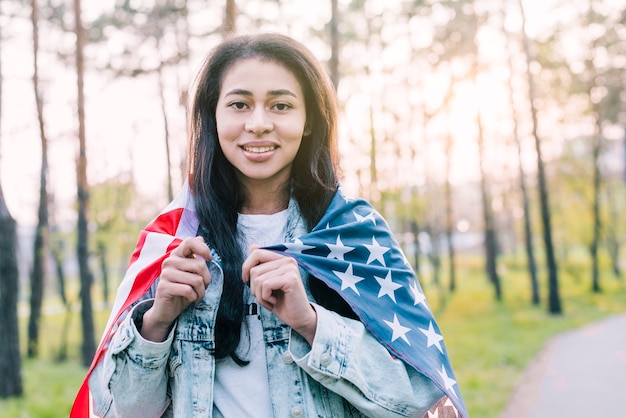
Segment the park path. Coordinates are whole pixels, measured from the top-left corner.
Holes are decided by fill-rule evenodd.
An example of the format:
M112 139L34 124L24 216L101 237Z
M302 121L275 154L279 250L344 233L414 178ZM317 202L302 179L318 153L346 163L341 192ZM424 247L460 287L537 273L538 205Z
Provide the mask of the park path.
M554 337L533 361L527 369L509 404L500 416L503 418L603 418L607 417L626 418L626 314L621 314Z

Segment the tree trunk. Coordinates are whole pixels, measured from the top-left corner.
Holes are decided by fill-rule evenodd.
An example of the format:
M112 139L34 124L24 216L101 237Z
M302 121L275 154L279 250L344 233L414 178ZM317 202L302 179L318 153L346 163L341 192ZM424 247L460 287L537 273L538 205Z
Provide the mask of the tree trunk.
M222 36L225 38L232 34L236 33L236 24L237 8L235 0L226 0L224 19L221 29Z
M79 154L77 165L77 187L78 209L77 234L77 255L79 267L80 281L81 314L83 337L83 341L81 351L83 364L88 367L95 353L95 341L92 302L91 298L92 274L89 267L88 234L88 222L87 217L89 197L87 178L87 167L84 98L84 59L83 52L85 39L81 16L81 0L74 0L76 48L77 94Z
M164 64L160 62L157 73L158 85L158 90L160 101L163 122L166 157L167 183L168 201L172 201L174 197L172 181L171 158L170 143L169 120L168 120L166 104L163 70ZM154 17L158 26L156 38L156 47L158 56L161 56L161 39L163 35L160 22L161 16L158 15Z
M414 269L418 277L420 277L420 260L419 260L421 253L420 249L419 236L420 231L418 222L415 220L410 220L410 230L414 238Z
M600 115L596 114L595 132L592 136L592 163L593 167L592 184L592 206L593 226L592 241L590 245L590 253L592 261L592 284L591 288L592 292L597 293L601 291L599 276L599 266L598 249L600 242L601 227L600 211L601 179L600 167L601 143L601 138Z
M490 281L494 287L494 293L496 300L500 301L502 298L502 292L500 278L497 269L497 258L498 248L494 217L491 206L491 199L487 184L486 173L484 167L484 139L481 119L479 113L478 117L478 138L481 179L480 181L482 209L483 214L484 230L485 268Z
M66 289L66 284L65 273L63 265L63 241L58 240L50 246L51 253L55 268L55 274L57 279L57 283L59 295L63 304L66 306L68 305L68 301Z
M339 71L339 41L340 37L338 29L339 12L338 11L338 0L331 0L331 19L329 24L330 34L331 56L329 62L329 70L331 81L337 91L340 78Z
M47 174L48 170L47 141L45 130L43 107L43 100L40 93L39 78L39 65L38 61L39 51L38 16L38 5L37 0L31 0L31 17L33 33L33 85L41 144L40 190L39 195L38 220L34 242L33 253L33 263L30 278L30 313L28 327L28 347L27 351L28 357L33 358L38 356L39 332L46 274L46 253L48 237L48 229L49 225L48 216Z
M19 347L19 338L17 308L19 281L18 273L16 224L11 216L5 203L2 189L0 184L0 234L3 238L0 242L0 315L2 319L0 323L0 377L0 398L19 396L23 394L23 388L21 372L21 363Z
M476 101L476 121L478 130L477 137L479 156L480 180L480 185L484 231L485 268L489 279L494 287L494 291L495 299L499 301L502 299L502 292L500 279L497 270L497 260L498 248L494 217L492 210L490 192L487 183L487 176L485 168L485 157L484 132L480 107L479 103ZM476 96L478 96L478 67L479 59L478 44L474 39L474 54L473 61L472 76L476 90ZM476 13L474 11L474 24L478 25Z
M526 174L522 162L523 160L521 139L519 133L518 116L514 99L514 89L512 80L514 72L514 68L511 54L507 58L510 76L508 79L509 97L512 115L511 117L513 124L513 136L517 151L519 174L519 184L522 201L525 251L527 260L527 266L530 278L531 290L531 303L534 305L539 305L540 301L539 280L538 282L536 262L534 253L532 225L531 218L529 196L526 181ZM504 26L502 29L506 36L508 42L510 37Z
M0 238L0 288L0 398L21 396L23 392L19 343L18 315L17 308L19 285L19 275L17 257L17 245L16 224L9 212L4 199L1 183L0 184ZM2 113L2 74L0 61L0 120ZM0 35L0 45L2 44Z
M446 168L445 197L446 219L446 234L448 251L449 267L449 289L452 294L456 289L456 271L455 248L453 240L454 232L454 217L453 210L452 187L450 179L452 167L452 159L451 159L453 143L452 139L452 135L448 133L446 137L446 157L447 155Z
M607 245L611 263L611 267L614 275L617 279L621 279L622 276L620 264L620 255L621 247L620 242L617 236L616 228L607 228ZM606 191L607 200L609 207L609 214L611 222L614 226L617 224L619 216L614 194L609 190Z
M102 276L103 294L103 301L108 304L109 298L109 278L107 264L107 248L104 242L98 242L98 255L100 267L100 271Z
M531 60L529 42L525 27L526 26L525 15L522 1L519 0L519 5L522 17L522 26L523 44L526 62L526 69L528 84L529 101L530 105L532 120L532 134L534 138L537 157L538 180L541 214L541 218L543 229L543 237L545 249L548 272L548 311L552 314L558 314L562 313L561 301L559 292L558 269L553 246L551 223L551 217L545 170L541 149L541 140L538 133L538 125L537 110L534 104L535 100L534 82L530 67Z

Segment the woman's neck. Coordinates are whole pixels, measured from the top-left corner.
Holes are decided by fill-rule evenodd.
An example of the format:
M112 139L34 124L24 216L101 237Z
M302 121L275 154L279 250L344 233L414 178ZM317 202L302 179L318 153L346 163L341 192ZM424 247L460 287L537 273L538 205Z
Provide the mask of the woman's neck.
M247 187L245 200L241 207L240 212L243 214L273 214L281 211L287 209L290 196L289 189L285 184L278 189L265 189L257 187Z

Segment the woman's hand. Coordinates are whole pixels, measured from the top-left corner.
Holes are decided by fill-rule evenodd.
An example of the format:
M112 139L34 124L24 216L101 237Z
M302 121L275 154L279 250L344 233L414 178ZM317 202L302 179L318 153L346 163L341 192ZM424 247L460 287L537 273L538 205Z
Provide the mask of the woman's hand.
M309 302L300 274L297 263L293 258L275 253L271 251L261 249L257 246L252 246L250 254L242 266L242 275L244 282L249 282L251 291L261 305L273 312L284 322L297 332L311 344L315 336L317 321L317 314Z
M210 284L211 278L206 262L212 259L210 250L201 236L186 239L164 260L153 306L144 315L143 322L140 332L142 336L148 340L160 342L165 340L173 324L184 309L193 302L199 303L204 297L206 287Z

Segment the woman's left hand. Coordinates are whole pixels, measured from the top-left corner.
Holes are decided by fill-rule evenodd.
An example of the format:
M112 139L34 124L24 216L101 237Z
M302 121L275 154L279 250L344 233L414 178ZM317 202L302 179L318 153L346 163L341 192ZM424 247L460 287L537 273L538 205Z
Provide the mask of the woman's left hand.
M312 344L315 335L317 323L317 315L307 297L297 263L293 258L275 253L271 251L261 249L257 246L252 246L250 254L242 266L242 275L244 282L249 282L252 295L256 297L257 301L267 309L274 312L279 318Z

